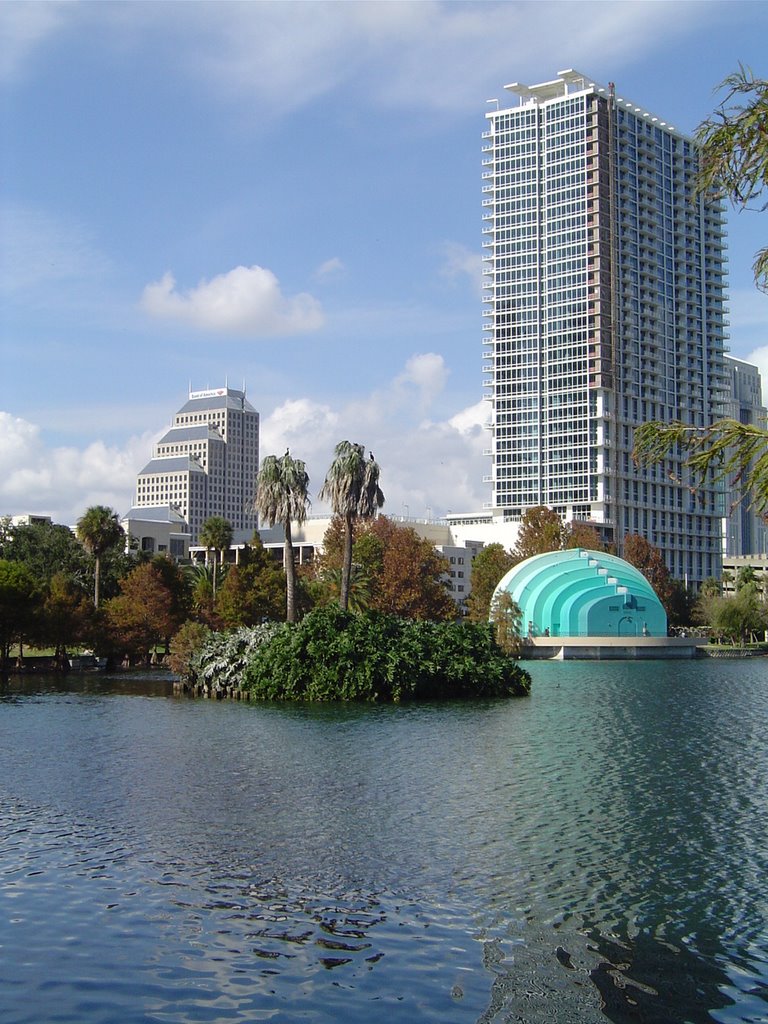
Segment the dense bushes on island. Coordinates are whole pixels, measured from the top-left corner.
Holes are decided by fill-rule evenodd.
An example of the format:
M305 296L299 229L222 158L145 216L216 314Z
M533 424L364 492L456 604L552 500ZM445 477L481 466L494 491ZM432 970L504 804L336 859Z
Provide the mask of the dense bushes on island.
M378 613L350 614L333 605L315 609L297 624L275 624L208 636L190 662L189 681L214 687L238 685L257 700L320 702L324 701L405 702L418 700L490 698L528 695L530 691L530 675L497 647L491 626L483 624L412 621Z

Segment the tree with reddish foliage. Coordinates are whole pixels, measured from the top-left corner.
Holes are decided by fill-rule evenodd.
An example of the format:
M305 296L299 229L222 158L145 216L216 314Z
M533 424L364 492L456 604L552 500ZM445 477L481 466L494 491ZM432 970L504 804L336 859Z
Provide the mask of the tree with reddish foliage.
M605 551L606 547L594 524L581 520L575 520L565 523L557 512L545 506L538 506L529 509L523 514L516 544L512 552L516 563L532 556L558 550L581 548L590 550Z
M595 551L608 551L607 546L602 539L595 525L585 520L574 520L567 524L564 548L569 549L574 549L578 548Z
M449 566L447 560L437 552L430 542L421 538L411 527L398 525L384 515L375 519L359 520L354 525L354 539L348 601L350 609L357 611L368 609L415 619L449 620L456 617L457 610L445 584ZM335 594L339 590L346 543L346 524L334 519L325 534L322 558L318 560L317 579Z
M651 585L662 603L669 614L672 605L676 598L676 589L674 581L660 551L645 538L636 534L627 534L624 539L623 550L623 558L641 572Z
M358 612L369 608L373 579L380 573L382 558L380 542L368 535L369 520L355 518L352 522L353 554L349 577L347 601L348 610ZM347 529L344 518L335 515L324 533L322 552L317 558L311 570L312 577L311 586L315 605L324 605L331 601L340 602Z
M526 510L522 517L515 547L512 553L517 563L535 555L562 549L565 535L565 526L558 513L545 506L538 506Z
M165 643L178 630L182 621L174 607L174 598L159 569L151 563L144 563L133 570L121 583L121 594L105 603L105 610L108 626L116 644L120 650L132 656L143 656L149 664L152 651L158 644Z
M180 623L186 621L192 613L192 593L187 576L184 571L174 559L164 554L159 554L152 559L150 564L158 571L171 597L171 605L170 612L172 620Z
M435 548L431 542L420 537L413 528L399 525L383 515L370 523L366 532L380 542L381 569L372 581L370 604L371 609L407 618L422 620L444 621L456 618L457 608L447 589L446 578L449 571L449 563ZM362 545L365 539L362 535L358 543Z

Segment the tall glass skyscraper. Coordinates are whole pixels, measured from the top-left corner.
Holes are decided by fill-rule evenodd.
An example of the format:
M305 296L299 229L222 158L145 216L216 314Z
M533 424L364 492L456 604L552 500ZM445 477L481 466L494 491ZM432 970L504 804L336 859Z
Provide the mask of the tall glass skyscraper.
M722 205L693 195L697 158L695 143L668 123L572 69L541 85L507 85L516 102L488 111L483 150L484 259L485 267L484 383L491 406L493 517L515 522L530 506L547 505L565 517L597 522L621 555L624 535L637 532L661 549L674 576L694 583L720 572L722 497L712 484L694 489L677 455L661 465L639 470L631 460L634 426L648 419L677 420L702 427L718 415L724 381L725 250Z

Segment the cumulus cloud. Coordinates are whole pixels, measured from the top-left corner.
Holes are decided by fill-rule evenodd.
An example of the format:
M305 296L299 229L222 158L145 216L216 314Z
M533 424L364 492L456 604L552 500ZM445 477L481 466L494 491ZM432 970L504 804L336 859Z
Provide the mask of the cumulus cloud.
M121 446L108 446L97 440L83 448L71 446L48 447L39 426L0 410L0 515L32 513L51 516L55 522L73 525L84 509L93 504L106 504L122 513L128 510L138 471L147 460L153 438L147 434L130 438Z
M489 423L489 411L490 407L487 401L482 400L474 405L461 410L452 416L449 421L450 426L463 434L477 436L477 432L485 429Z
M372 449L382 468L382 487L386 496L385 514L401 515L406 507L410 516L440 515L449 510L477 511L489 497L482 483L482 475L488 471L482 452L488 441L483 426L487 418L487 403L460 410L447 419L429 418L449 375L441 356L428 353L413 356L399 374L381 389L337 407L305 399L286 401L261 420L261 455L278 454L287 449L307 463L313 495L319 492L336 443L343 439L361 443ZM314 512L327 511L315 500Z
M411 357L407 362L404 371L395 379L394 386L401 394L400 403L401 407L406 402L425 412L444 389L449 373L443 357L434 353L426 353Z
M264 337L302 333L320 328L325 321L319 301L305 292L289 298L283 295L277 277L267 269L256 265L249 267L239 266L208 281L202 280L196 288L180 293L172 273L166 273L160 281L150 284L144 289L141 304L148 313L156 317L183 321L198 329L254 337Z

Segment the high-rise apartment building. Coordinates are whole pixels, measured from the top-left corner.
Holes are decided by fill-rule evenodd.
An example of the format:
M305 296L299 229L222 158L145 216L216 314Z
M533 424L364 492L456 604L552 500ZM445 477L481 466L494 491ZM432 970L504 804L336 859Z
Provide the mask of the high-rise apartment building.
M564 517L594 520L613 541L620 555L625 534L639 533L663 551L674 577L695 582L720 572L722 497L711 484L692 490L678 456L641 470L631 460L634 427L645 420L678 420L702 427L718 414L723 386L725 255L722 205L694 196L697 149L690 139L669 124L576 71L562 71L554 81L528 86L517 83L505 87L516 99L488 112L483 149L483 184L485 272L484 381L491 407L493 518L514 522L531 506L548 505Z
M210 515L224 516L231 524L236 538L249 539L257 526L257 517L252 507L258 469L259 449L259 414L247 400L244 392L225 387L189 393L189 400L175 414L172 425L155 446L152 458L139 474L134 510L167 508L188 523L191 544L197 544L201 526Z
M765 429L767 414L762 398L761 376L757 367L742 360L726 355L725 364L727 379L726 394L722 412L723 416L743 424ZM763 517L750 508L748 500L740 500L742 496L737 486L726 493L726 516L724 520L724 556L731 557L768 553L768 527Z

